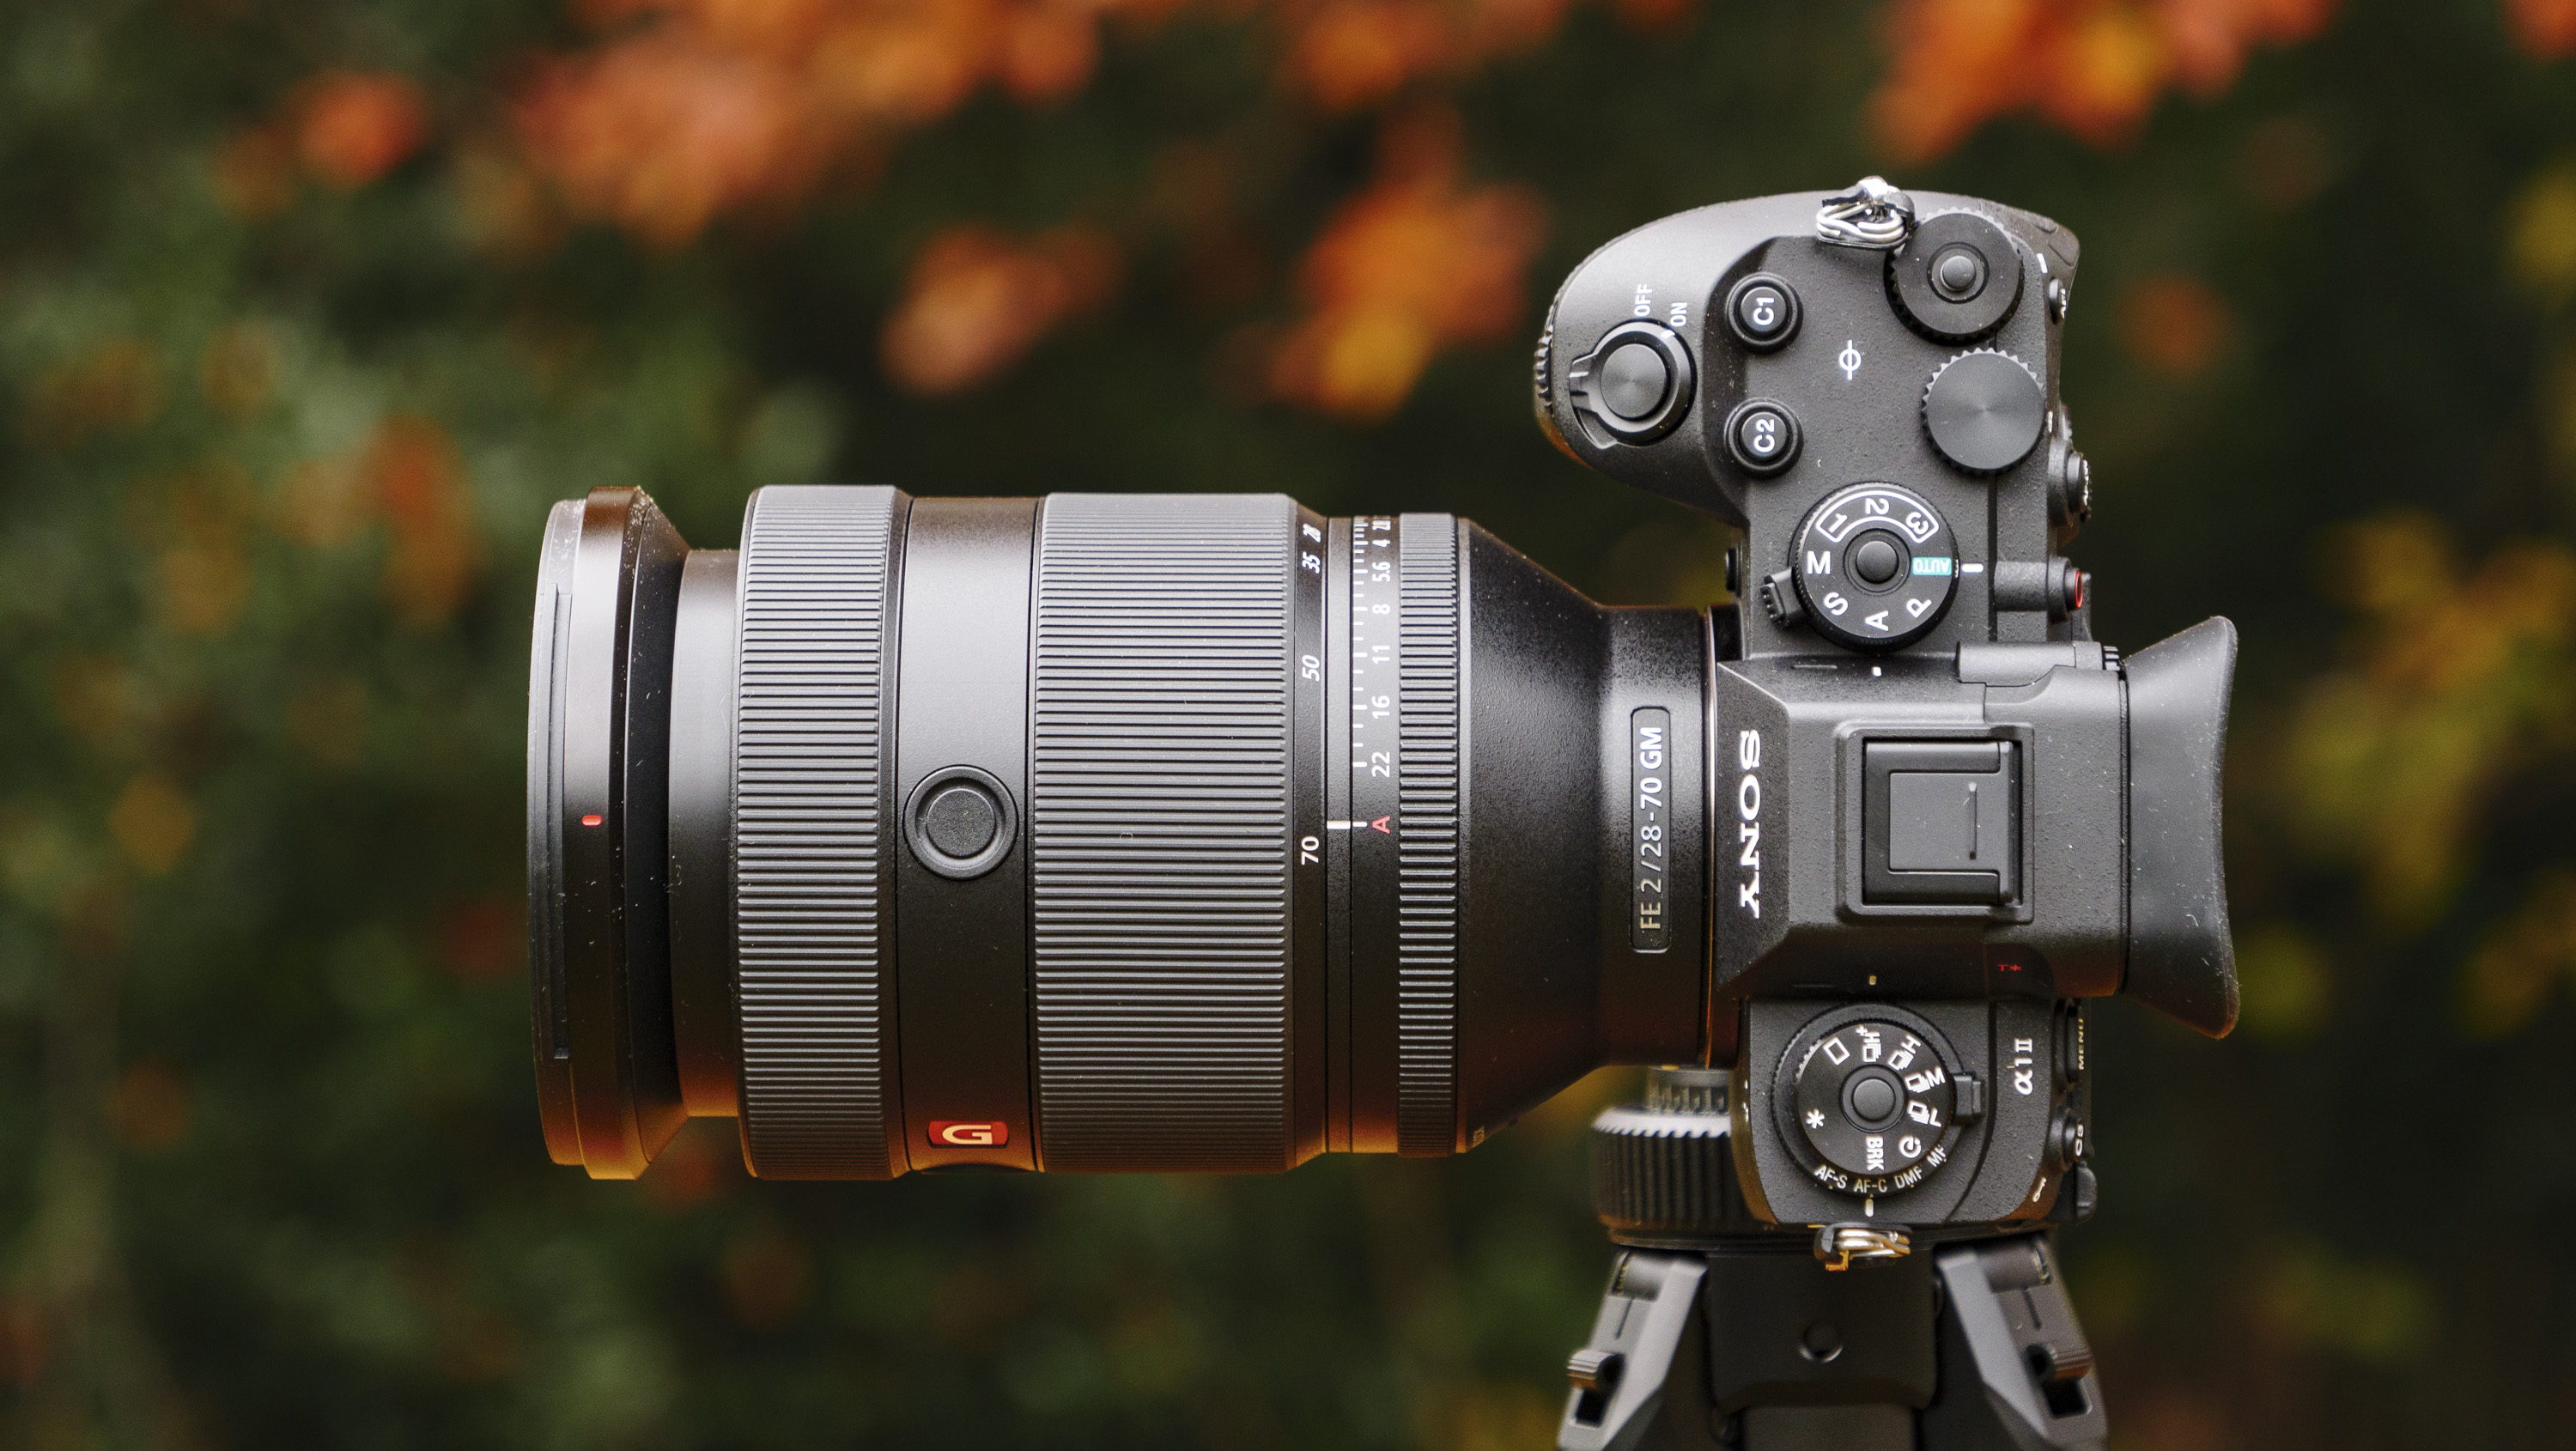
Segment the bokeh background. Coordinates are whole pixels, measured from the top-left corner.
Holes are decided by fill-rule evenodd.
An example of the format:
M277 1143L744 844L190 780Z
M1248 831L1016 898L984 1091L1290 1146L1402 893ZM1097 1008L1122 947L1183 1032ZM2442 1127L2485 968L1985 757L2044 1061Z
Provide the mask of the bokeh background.
M2106 637L2132 649L2216 611L2244 629L2228 821L2246 1017L2216 1044L2114 1003L2095 1014L2102 1212L2065 1241L2123 1451L2571 1445L2576 1277L2561 1244L2576 1173L2576 849L2576 2L2544 0L15 0L0 9L0 1443L33 1448L1543 1447L1608 1259L1585 1203L1582 1125L1636 1080L1606 1072L1464 1159L1317 1163L1283 1178L750 1183L722 1123L698 1123L642 1182L598 1185L544 1160L526 1057L519 824L528 599L545 508L601 483L648 486L697 544L730 542L748 489L773 481L886 482L926 494L1180 488L1290 491L1323 511L1455 509L1612 602L1718 599L1720 529L1566 463L1528 423L1526 347L1545 293L1596 242L1673 209L1877 172L2046 211L2086 239L2065 379L2100 501L2082 540Z

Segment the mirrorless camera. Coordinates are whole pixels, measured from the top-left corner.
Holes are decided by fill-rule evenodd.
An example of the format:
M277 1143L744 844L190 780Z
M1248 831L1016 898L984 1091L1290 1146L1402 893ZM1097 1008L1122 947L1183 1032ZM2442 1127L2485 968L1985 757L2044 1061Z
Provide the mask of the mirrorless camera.
M689 1114L734 1117L759 1176L877 1178L913 1171L1278 1171L1327 1151L1457 1153L1602 1063L1697 1065L1728 1130L1721 1176L1636 1202L1630 1234L1852 1223L1893 1231L2009 1226L2089 1209L2082 1001L2123 992L2212 1035L2236 1014L2219 845L2219 765L2235 638L2217 619L2128 657L2092 638L2088 576L2062 555L2092 503L2056 383L2079 247L2063 226L1990 202L1872 185L1709 206L1629 232L1584 260L1549 307L1534 378L1540 425L1575 460L1736 525L1736 602L1712 608L1599 608L1472 524L1440 513L1324 519L1277 495L1155 494L952 499L871 487L780 487L751 496L738 548L691 550L639 490L558 504L545 534L531 678L527 838L537 1074L549 1150L603 1178L639 1173Z

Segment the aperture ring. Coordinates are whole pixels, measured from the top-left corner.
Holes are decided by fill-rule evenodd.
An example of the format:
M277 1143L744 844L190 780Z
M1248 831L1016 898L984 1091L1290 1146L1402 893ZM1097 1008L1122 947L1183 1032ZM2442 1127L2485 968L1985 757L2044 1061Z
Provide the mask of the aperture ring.
M752 1172L770 1178L886 1178L906 1168L887 1131L896 1117L887 875L892 817L883 729L888 716L888 606L901 495L889 488L799 487L763 488L752 497L743 533L735 786L735 865L743 1139Z
M1398 1152L1407 1155L1442 1155L1457 1151L1457 1035L1462 755L1459 715L1461 650L1459 529L1452 515L1406 515L1399 520L1400 586L1400 746L1398 768Z

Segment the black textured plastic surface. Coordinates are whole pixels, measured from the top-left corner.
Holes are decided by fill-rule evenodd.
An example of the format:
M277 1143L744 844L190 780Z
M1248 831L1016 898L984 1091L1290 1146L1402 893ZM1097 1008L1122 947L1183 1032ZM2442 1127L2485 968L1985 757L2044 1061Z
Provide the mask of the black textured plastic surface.
M1280 1171L1291 1163L1289 872L1292 502L1283 496L1055 496L1041 511L1033 658L1030 816L1034 1005L1040 1129L1045 1169L1087 1171Z
M1633 1105L1606 1110L1591 1128L1593 1200L1596 1213L1615 1239L1660 1241L1759 1228L1732 1191L1733 1167L1729 1137L1730 1122L1724 1111L1678 1112Z
M884 742L887 597L898 493L886 488L772 487L754 494L743 534L736 779L736 874L744 1144L754 1173L773 1178L888 1177L906 1166L887 1141L891 992L883 883L889 847Z
M1458 527L1450 515L1406 516L1401 523L1399 828L1398 913L1398 1150L1405 1155L1441 1155L1457 1151L1457 1050L1460 872L1460 628Z

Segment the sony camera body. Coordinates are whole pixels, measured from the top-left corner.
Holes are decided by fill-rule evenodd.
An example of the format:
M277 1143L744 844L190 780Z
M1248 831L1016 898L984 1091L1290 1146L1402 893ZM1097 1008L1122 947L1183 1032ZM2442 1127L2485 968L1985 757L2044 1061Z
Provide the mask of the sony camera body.
M2078 1218L2092 1210L2081 1000L2124 992L2212 1036L2231 1028L2237 1007L2220 856L2219 766L2234 653L2233 626L2215 619L2128 658L2092 638L2088 578L2061 553L2090 514L2089 472L2058 394L2061 337L2081 255L2073 233L2041 216L1962 196L1899 192L1874 178L1848 194L1794 194L1705 207L1655 222L1597 249L1559 290L1537 353L1537 413L1548 435L1580 463L1722 518L1743 532L1728 569L1739 603L1716 612L1709 668L1710 1062L1733 1067L1727 1106L1741 1211L1771 1224L1942 1227Z

